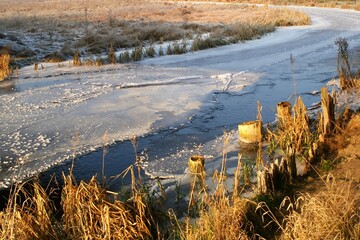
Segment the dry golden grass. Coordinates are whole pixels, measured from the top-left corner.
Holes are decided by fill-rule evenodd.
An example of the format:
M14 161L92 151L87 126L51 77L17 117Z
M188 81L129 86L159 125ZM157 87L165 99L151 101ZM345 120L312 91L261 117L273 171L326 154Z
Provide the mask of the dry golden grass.
M201 211L199 216L194 225L189 227L184 235L185 235L184 239L194 240L197 239L226 239L230 240L243 239L251 239L255 235L252 223L255 215L256 203L246 199L236 197L233 202L230 197L222 196L217 196L208 200L209 204L207 206L206 210Z
M136 10L140 6L128 6L127 10L116 12L124 19L132 20L134 19L152 21L169 22L167 21L176 22L207 23L219 23L230 24L240 22L244 22L256 24L272 24L276 26L301 25L310 24L310 19L306 14L296 11L285 9L273 9L266 7L249 6L239 5L227 5L205 4L196 5L194 4L165 4L163 5L159 3L159 5L148 6L144 5L141 9L139 14Z
M71 21L88 21L89 23L108 22L110 25L113 21L138 20L148 22L175 22L216 23L221 23L226 24L238 22L246 22L266 24L271 23L279 26L290 25L298 25L309 24L310 19L306 14L291 10L285 9L271 9L267 7L263 7L239 5L197 4L193 4L141 1L120 1L106 0L102 1L90 0L81 3L72 1L62 0L57 1L43 1L39 2L27 1L20 1L15 4L11 1L4 1L0 2L0 9L6 9L2 13L0 19L15 22L22 25L31 24L31 21L38 19L40 21L45 18L50 18L56 21L65 23ZM29 19L20 23L21 18L27 18Z
M340 75L339 80L340 78L340 85L343 90L350 89L360 89L360 77L354 77L356 76L349 77L343 76L345 75Z
M0 239L80 239L147 239L151 238L153 233L154 223L151 212L148 192L137 189L132 168L129 168L133 178L132 193L126 201L115 200L111 200L107 191L96 181L94 177L87 183L74 184L72 175L64 176L64 184L61 196L61 203L63 210L63 214L61 219L56 219L54 214L54 208L49 199L48 195L40 185L36 182L30 187L24 187L24 184L18 185L13 193L9 197L9 202L7 207L4 211L0 212Z
M4 80L5 78L9 77L12 72L12 70L10 66L11 57L9 53L6 51L0 51L0 81Z
M65 186L62 193L63 196L62 203L64 214L65 232L69 235L71 239L144 239L151 236L149 227L151 223L151 217L148 213L148 209L142 195L134 189L133 198L129 203L118 201L110 202L106 192L93 177L88 183L82 182L78 185L74 185L71 176L65 176Z
M45 191L38 183L33 183L33 192L28 192L24 186L24 184L18 185L14 188L13 194L9 197L9 201L6 210L0 213L0 235L1 239L58 239L59 235L57 229L57 225L52 222L52 209L51 204ZM21 206L17 203L22 201Z
M331 0L198 0L198 2L215 2L230 3L228 4L235 3L240 3L263 4L267 4L284 6L291 5L310 6L323 7L327 7L334 8L339 7L345 9L352 9L359 10L359 5L356 1L346 0L339 0L335 1ZM192 0L184 0L186 2ZM172 0L176 2L177 0ZM178 1L182 1L183 0L178 0ZM168 0L163 0L166 1Z
M360 239L360 196L354 194L351 190L360 185L354 186L354 182L337 182L330 176L328 176L327 186L325 190L313 195L307 194L302 194L297 200L296 205L297 205L285 219L285 228L281 239ZM294 207L294 205L289 206Z

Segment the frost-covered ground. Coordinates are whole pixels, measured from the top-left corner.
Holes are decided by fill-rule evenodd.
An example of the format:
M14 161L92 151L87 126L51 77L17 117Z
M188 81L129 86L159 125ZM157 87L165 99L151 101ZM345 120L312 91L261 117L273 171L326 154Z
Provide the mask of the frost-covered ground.
M185 172L188 156L197 151L196 145L202 144L201 153L207 155L208 168L216 169L222 151L221 134L223 129L234 130L239 122L254 119L256 115L256 103L259 99L263 106L263 116L265 121L273 121L276 102L285 100L294 93L302 95L309 105L319 99L312 94L332 78L336 76L336 60L337 48L333 42L339 37L347 38L351 48L360 47L360 14L356 11L312 8L299 8L312 15L313 26L282 28L261 39L233 45L176 56L166 56L142 61L138 64L120 65L109 65L101 67L69 67L67 62L60 64L43 63L43 68L35 71L32 66L20 69L16 78L8 82L1 83L0 108L1 116L0 145L0 188L8 185L12 176L17 175L21 178L43 171L73 156L91 152L105 144L128 139L135 135L149 137L145 140L148 144L143 164L145 171L154 176L174 176ZM233 158L237 155L236 143L232 145ZM354 64L359 60L353 57Z

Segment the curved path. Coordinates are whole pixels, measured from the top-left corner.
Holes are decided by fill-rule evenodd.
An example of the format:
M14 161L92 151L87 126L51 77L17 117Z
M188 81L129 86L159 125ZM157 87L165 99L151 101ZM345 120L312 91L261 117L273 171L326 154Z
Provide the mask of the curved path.
M203 144L202 154L210 154L209 158L215 159L217 148L222 146L218 141L223 129L236 129L236 123L256 118L257 99L261 101L264 121L273 121L276 102L288 99L294 92L303 96L305 103L309 105L320 98L315 93L328 81L336 76L337 50L334 41L339 37L347 38L350 46L350 51L356 47L360 47L360 13L349 10L298 7L294 7L310 14L314 22L311 26L283 28L258 40L191 53L179 56L167 56L143 61L139 64L106 66L102 68L71 68L47 64L46 69L35 72L31 67L22 69L17 79L9 83L8 89L16 88L15 92L10 92L0 95L0 107L2 127L0 131L0 187L6 187L15 173L21 177L28 176L47 169L73 156L91 152L104 145L124 140L110 148L106 160L105 171L107 175L114 175L122 171L134 158L132 147L127 140L134 135L141 136L139 150L145 149L142 153L144 168L150 173L157 175L182 173L186 167L188 156L195 150L197 145ZM76 163L75 170L78 178L86 178L101 171L102 151L96 151L82 157ZM352 58L354 64L360 63L357 55ZM63 170L58 166L57 171Z

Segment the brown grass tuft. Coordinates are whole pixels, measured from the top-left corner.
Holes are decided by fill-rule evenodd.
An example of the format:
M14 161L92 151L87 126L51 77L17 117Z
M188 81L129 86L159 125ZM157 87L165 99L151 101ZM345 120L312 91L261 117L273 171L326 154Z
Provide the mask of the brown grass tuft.
M6 51L0 51L0 81L4 80L5 78L9 77L12 72L12 70L10 66L11 58L10 54Z
M59 232L57 229L58 225L54 224L52 217L52 207L47 195L43 188L36 182L31 187L33 192L28 192L23 184L16 186L14 191L10 198L8 205L5 211L0 213L0 235L1 239L59 239ZM23 203L20 206L18 201Z
M354 182L337 182L330 176L328 179L326 190L314 195L307 194L303 194L298 198L296 203L297 207L293 209L290 215L285 218L286 227L283 233L282 239L360 239L360 196L354 196L352 191Z
M64 214L65 230L70 236L71 239L145 239L151 236L150 227L150 222L151 218L148 213L147 205L141 193L134 189L132 199L127 202L118 201L110 202L107 193L99 184L94 177L88 183L82 182L78 185L74 185L71 176L64 176L65 184L62 195L62 202Z

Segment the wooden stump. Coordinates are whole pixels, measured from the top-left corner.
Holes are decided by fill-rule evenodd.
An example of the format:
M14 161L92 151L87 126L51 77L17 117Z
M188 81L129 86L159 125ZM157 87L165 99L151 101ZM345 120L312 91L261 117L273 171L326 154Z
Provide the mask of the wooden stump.
M321 88L321 104L323 116L323 123L322 132L325 136L329 134L334 130L335 116L335 111L334 109L335 107L333 98L330 95L326 87Z
M258 194L266 194L269 189L268 190L268 185L266 180L267 178L268 170L266 169L262 170L259 170L257 173L257 190Z
M262 131L262 121L258 120L254 121L245 122L243 123L238 125L239 137L240 141L247 143L252 143L261 142L262 136L261 129Z
M297 172L296 159L295 155L296 154L292 155L287 159L286 158L287 162L288 170L290 177L290 179L291 183L292 181L293 183L297 176Z
M289 180L290 176L289 175L287 163L285 159L282 159L280 164L279 166L279 162L276 158L276 160L263 170L257 172L257 190L259 194L265 194L268 192L276 193L274 192L279 191L283 191L289 184Z
M288 121L290 121L291 116L292 112L291 108L292 108L291 104L288 102L279 102L277 105L277 114L278 128L285 128Z
M192 173L200 173L204 172L204 157L199 155L194 155L189 158L189 164L188 162L189 167L189 171Z

